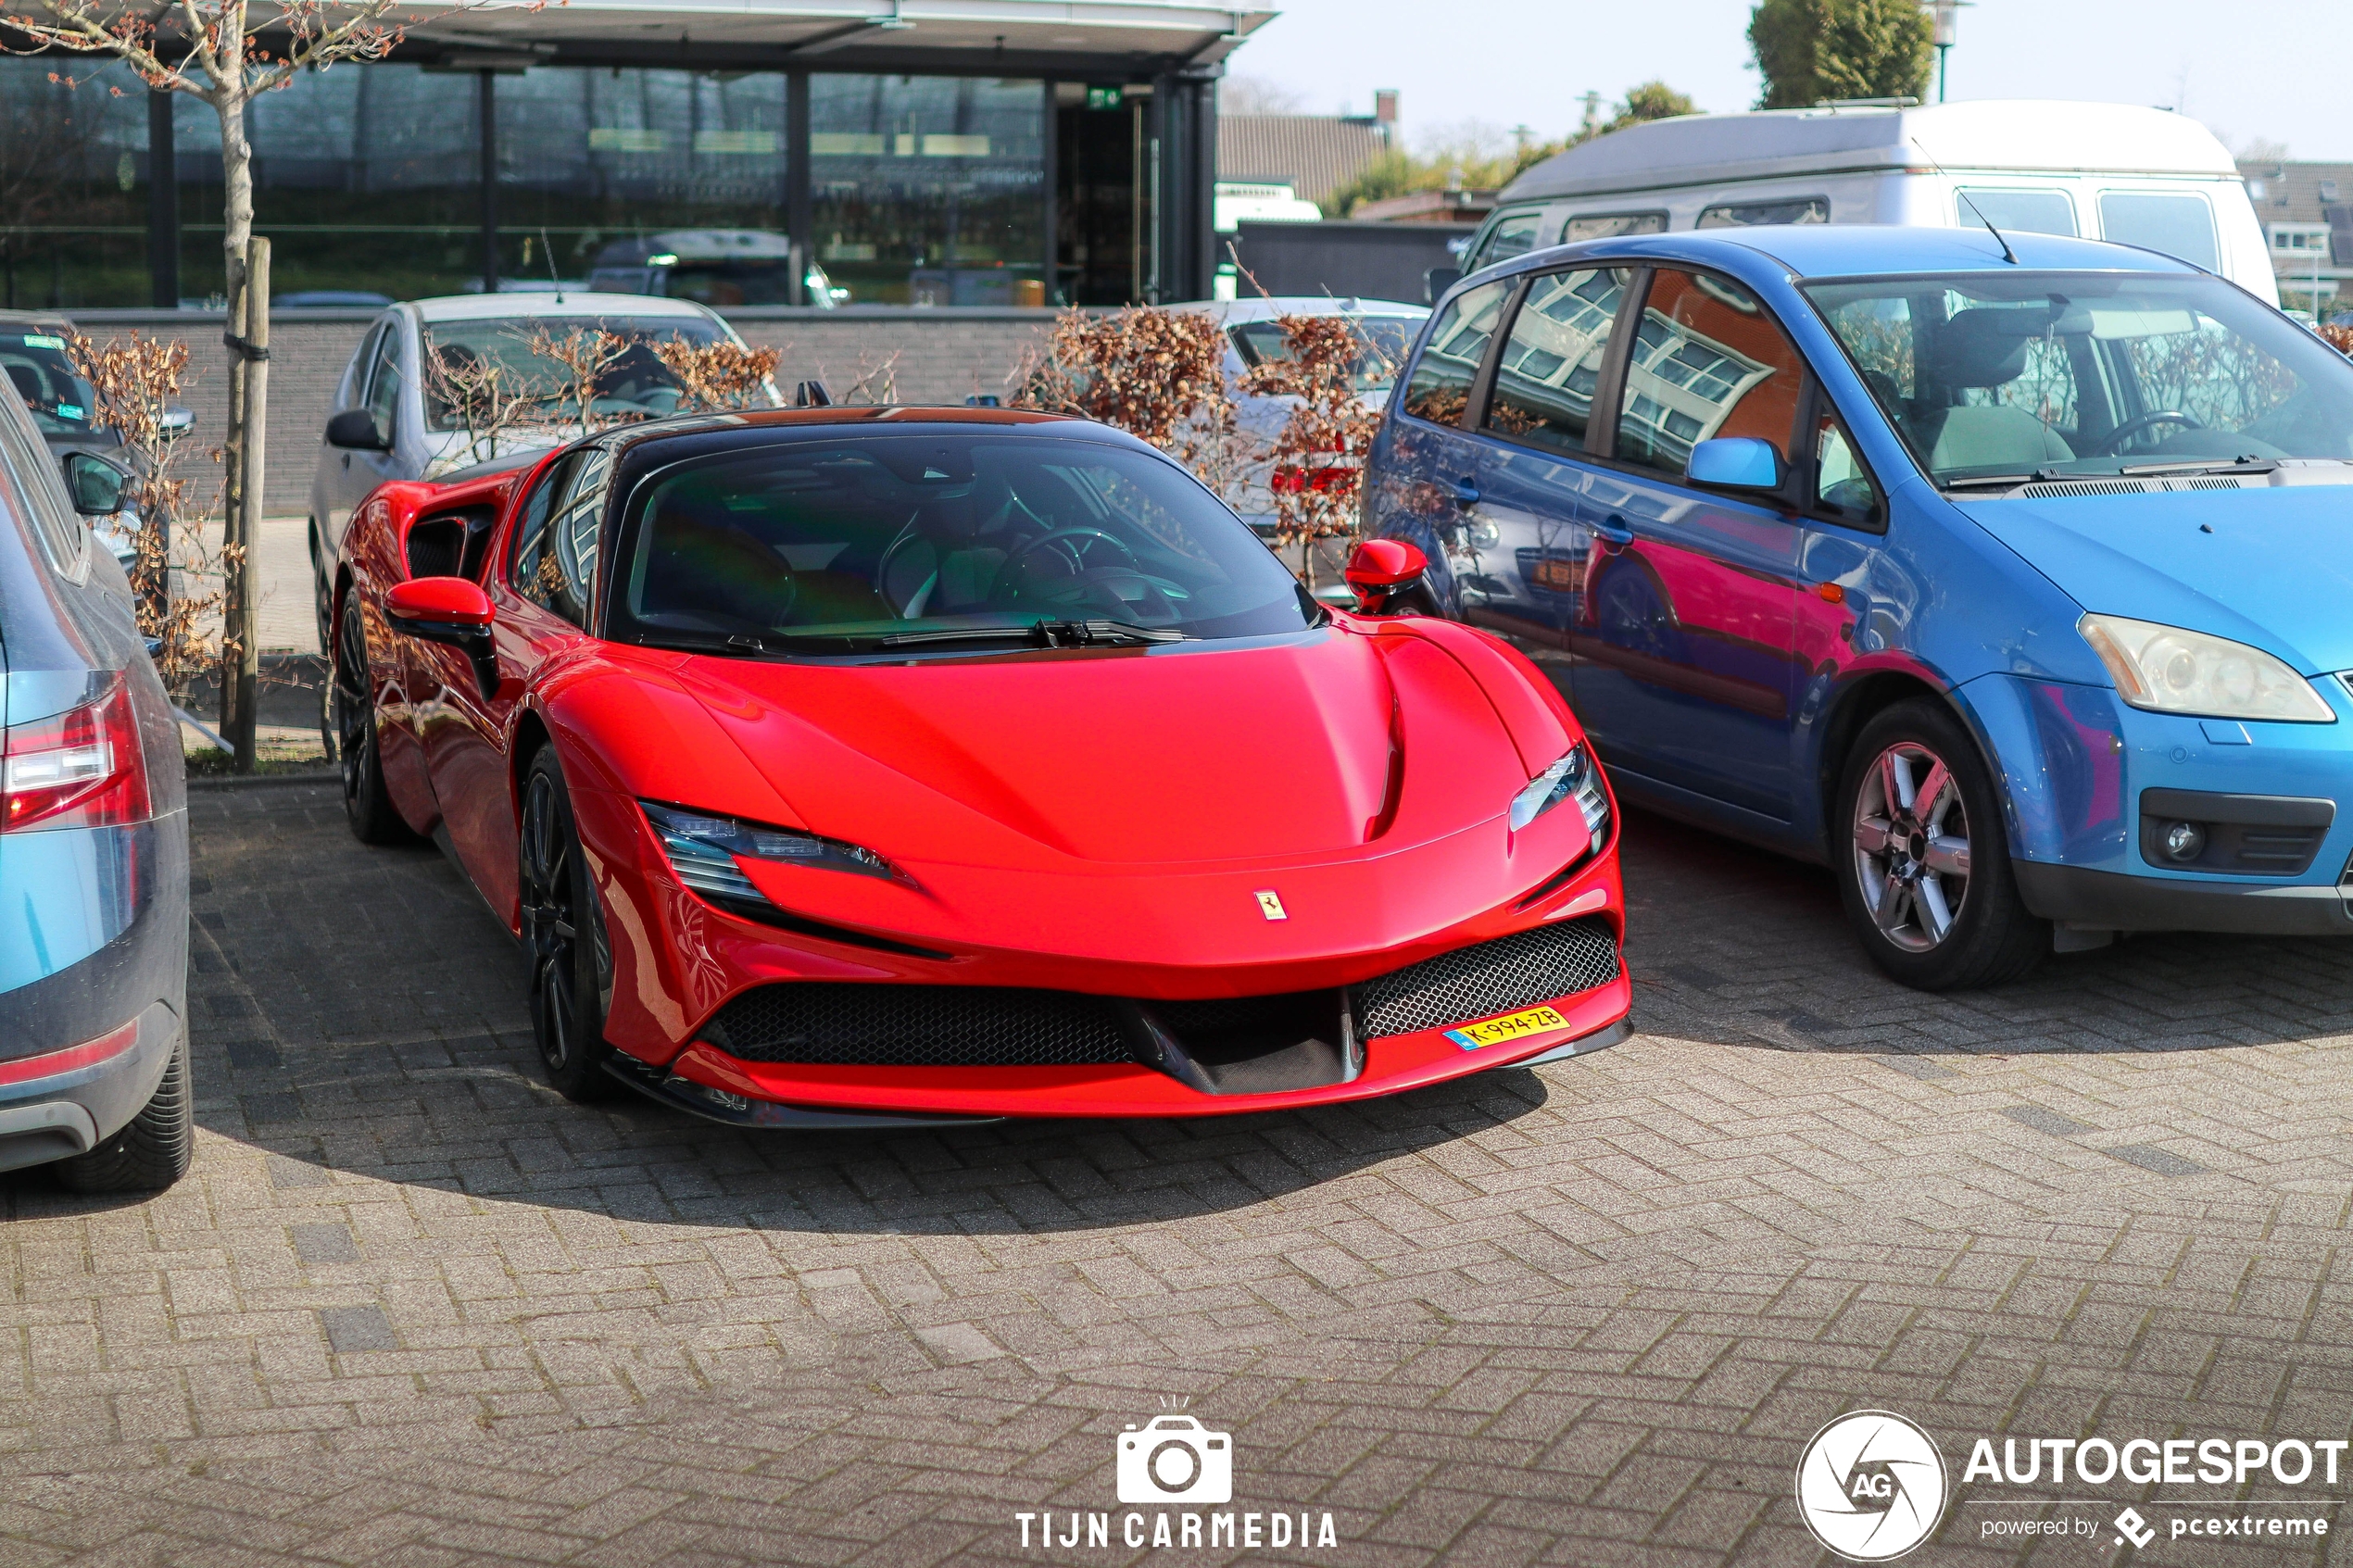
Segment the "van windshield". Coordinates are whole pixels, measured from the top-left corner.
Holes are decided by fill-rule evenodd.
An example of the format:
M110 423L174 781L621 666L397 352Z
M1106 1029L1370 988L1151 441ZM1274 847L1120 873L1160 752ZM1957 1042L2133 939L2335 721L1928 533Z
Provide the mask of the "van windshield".
M2353 363L2316 336L2220 278L2066 272L1968 273L1806 284L1805 292L1840 341L1882 410L1929 475L1942 487L1987 486L2040 478L2260 467L2293 458L2353 464Z

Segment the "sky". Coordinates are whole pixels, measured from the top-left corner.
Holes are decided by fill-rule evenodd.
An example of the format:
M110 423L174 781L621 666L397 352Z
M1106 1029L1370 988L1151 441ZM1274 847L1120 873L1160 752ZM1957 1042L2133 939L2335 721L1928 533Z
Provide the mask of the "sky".
M1408 141L1475 119L1503 130L1524 123L1545 140L1575 127L1587 90L1614 100L1630 86L1658 76L1713 112L1753 107L1759 89L1744 38L1750 0L1650 0L1642 4L1554 0L1258 0L1281 12L1230 57L1229 72L1275 82L1297 94L1302 112L1369 112L1375 88L1397 87ZM2259 139L2286 145L2292 158L2353 161L2353 94L2347 91L2347 61L2353 61L2353 4L2346 0L1981 0L1961 13L1948 84L1951 98L2050 97L2164 106L2196 116L2235 149Z

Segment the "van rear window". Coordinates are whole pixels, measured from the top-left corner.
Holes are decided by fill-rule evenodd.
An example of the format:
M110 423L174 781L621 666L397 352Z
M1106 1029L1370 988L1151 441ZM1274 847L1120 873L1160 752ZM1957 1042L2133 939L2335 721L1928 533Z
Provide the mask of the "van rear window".
M1563 235L1564 243L1612 237L1665 232L1667 226L1667 214L1662 210L1653 212L1576 215L1567 220Z
M1966 188L1957 191L1957 221L1966 227L1982 220L2004 230L2076 236L2079 232L2070 198L2062 191Z
M1702 209L1694 227L1702 230L1721 227L1788 224L1817 224L1829 222L1830 206L1827 197L1816 196L1753 203L1713 206Z

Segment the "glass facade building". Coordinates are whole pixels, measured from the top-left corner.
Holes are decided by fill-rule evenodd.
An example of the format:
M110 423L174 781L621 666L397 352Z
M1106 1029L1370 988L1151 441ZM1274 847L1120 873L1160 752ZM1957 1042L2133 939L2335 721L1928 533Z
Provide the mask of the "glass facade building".
M631 286L729 305L810 304L819 268L837 303L912 307L1093 305L1208 295L1214 71L1139 70L1133 55L1071 70L880 70L747 65L758 50L661 48L660 64L555 44L500 53L411 49L390 61L302 72L250 107L257 231L273 241L273 293L282 303L347 304L493 289ZM123 69L74 58L74 81L52 81L53 58L0 56L0 279L6 304L26 308L212 305L222 294L220 134L211 108L187 95L154 94Z

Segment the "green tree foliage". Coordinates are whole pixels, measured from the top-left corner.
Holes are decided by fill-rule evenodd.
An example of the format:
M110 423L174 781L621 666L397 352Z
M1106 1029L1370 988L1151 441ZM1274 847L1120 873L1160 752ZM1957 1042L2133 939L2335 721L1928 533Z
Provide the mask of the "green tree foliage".
M1748 31L1754 59L1764 79L1762 108L1805 107L1827 100L1925 96L1931 78L1933 48L1931 19L1919 0L1762 0L1754 10Z
M1458 128L1424 144L1416 153L1395 148L1374 160L1355 179L1334 193L1325 204L1330 212L1343 217L1363 204L1421 191L1498 188L1535 163L1590 139L1642 122L1697 113L1693 100L1655 80L1630 89L1605 122L1591 112L1577 132L1560 139L1539 142L1523 132L1507 144L1491 128L1475 125Z

